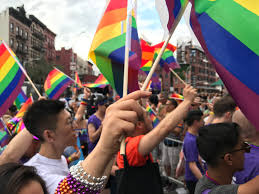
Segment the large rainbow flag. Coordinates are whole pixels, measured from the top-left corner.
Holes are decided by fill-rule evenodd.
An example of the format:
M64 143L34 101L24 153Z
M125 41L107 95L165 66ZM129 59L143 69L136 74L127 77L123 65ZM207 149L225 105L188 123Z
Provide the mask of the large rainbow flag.
M18 61L17 57L15 55L7 45L3 42L0 46L0 99L0 116L2 116L14 102L18 95L21 91L21 87L24 82L25 78L25 76L23 73L16 60Z
M45 81L44 85L44 89L47 95L50 99L58 99L58 98L65 90L68 86L74 82L72 79L71 79L66 75L62 72L56 69L53 69L48 75L46 80Z
M28 98L27 97L23 91L22 89L21 91L15 100L14 103L19 111L19 109L20 109L22 104L25 103Z
M88 83L83 85L90 88L100 87L101 88L107 87L105 86L109 85L109 83L103 75L102 73L96 80L94 83Z
M135 14L133 10L129 11L131 17L128 23L128 28L126 25L127 14L128 0L110 0L106 8L102 18L99 24L94 37L89 53L89 57L97 66L102 73L119 95L122 95L123 91L123 83L124 61L125 56L126 34L126 29L131 29L127 32L130 34L130 39L127 43L129 46L129 72L128 91L131 92L138 89L138 74L139 66L141 62L141 52L136 25Z
M259 60L259 45L257 40L259 40L259 3L255 0L218 0L214 1L204 0L189 0L192 4L191 17L191 26L203 49L215 67L217 72L232 96L242 111L255 126L259 131L259 121L258 117L259 111Z
M146 105L146 110L149 114L152 121L153 127L155 128L159 123L159 119L157 118L155 113L152 109L148 103Z
M156 0L155 2L158 13L159 14L161 23L164 29L166 34L169 34L170 31L181 10L181 9L185 8L185 4L186 6L189 0Z
M177 48L173 45L169 43L168 44L159 62L161 68L162 68L168 73L170 71L170 67L172 69L180 68L179 64L176 61L173 55L173 53L176 49ZM155 51L154 56L154 60L155 60L159 53L164 43L165 42L162 42L153 46L151 47L153 47Z

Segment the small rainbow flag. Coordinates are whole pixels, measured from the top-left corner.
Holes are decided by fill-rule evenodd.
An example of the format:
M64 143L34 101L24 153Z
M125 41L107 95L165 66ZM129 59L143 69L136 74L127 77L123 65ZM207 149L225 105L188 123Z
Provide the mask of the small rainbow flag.
M142 57L141 65L140 69L144 71L145 72L149 72L152 66L152 63L154 55L154 48L147 43L147 42L142 39L141 41Z
M102 88L107 87L105 86L109 85L109 83L103 75L102 73L96 80L94 83L92 83L84 84L84 86L91 88L99 87Z
M21 87L24 82L25 78L25 76L22 71L18 63L18 59L17 58L10 48L3 42L0 46L0 99L0 116L2 116L14 102L21 90Z
M19 111L19 109L20 109L22 104L25 103L28 98L23 91L22 89L21 91L14 102L14 103Z
M184 99L185 98L181 95L176 93L173 93L170 98L172 98L176 100L179 100L183 101Z
M18 118L22 118L27 110L28 108L33 102L32 96L31 95L23 105L19 111L16 115L15 117Z
M150 117L152 121L153 127L155 127L159 124L159 120L156 116L156 115L152 109L149 105L150 104L146 104L146 110L150 115Z
M75 79L76 87L83 88L83 86L81 82L77 72L75 72Z
M68 86L74 82L74 81L62 72L56 69L53 69L48 75L46 80L44 84L44 89L47 95L50 99L57 99L65 90Z

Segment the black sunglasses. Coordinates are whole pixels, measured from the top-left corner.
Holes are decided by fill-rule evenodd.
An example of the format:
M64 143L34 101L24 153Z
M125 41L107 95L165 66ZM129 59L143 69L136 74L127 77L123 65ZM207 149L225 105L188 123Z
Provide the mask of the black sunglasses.
M251 147L247 142L243 142L243 144L242 148L233 150L225 153L222 157L223 159L224 157L224 155L228 153L232 153L244 150L246 153L250 153Z

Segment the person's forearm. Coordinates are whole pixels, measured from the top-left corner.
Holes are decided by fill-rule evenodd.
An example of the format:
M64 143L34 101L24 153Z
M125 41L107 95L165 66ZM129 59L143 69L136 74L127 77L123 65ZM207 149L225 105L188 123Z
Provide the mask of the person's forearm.
M167 133L172 132L172 131L184 117L187 113L192 102L185 100L173 111L166 116L159 124L159 125L143 137L140 142L138 147L140 154L144 156L148 154L169 134Z
M101 126L97 129L99 130L97 130L93 133L90 135L89 136L90 141L93 143L100 137L102 128Z
M202 178L202 175L200 171L195 162L190 163L192 164L189 163L190 170L191 170L195 177L198 179Z
M0 164L3 164L11 162L18 162L25 153L32 143L33 137L26 129L24 129L11 140L7 147L4 151L0 156Z
M80 104L79 108L75 116L76 120L82 120L83 119L83 115L84 115L86 109L86 105L82 104Z

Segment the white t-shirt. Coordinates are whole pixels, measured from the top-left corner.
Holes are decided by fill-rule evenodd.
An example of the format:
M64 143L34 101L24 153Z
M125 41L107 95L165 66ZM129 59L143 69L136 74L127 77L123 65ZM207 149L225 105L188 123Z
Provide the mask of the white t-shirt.
M36 168L38 175L40 175L43 180L45 181L47 189L49 193L50 194L54 194L59 182L63 179L68 176L69 172L68 165L66 160L64 156L61 156L61 159L50 159L43 156L37 153L36 155L32 157L29 161L24 164L27 166L32 166Z

